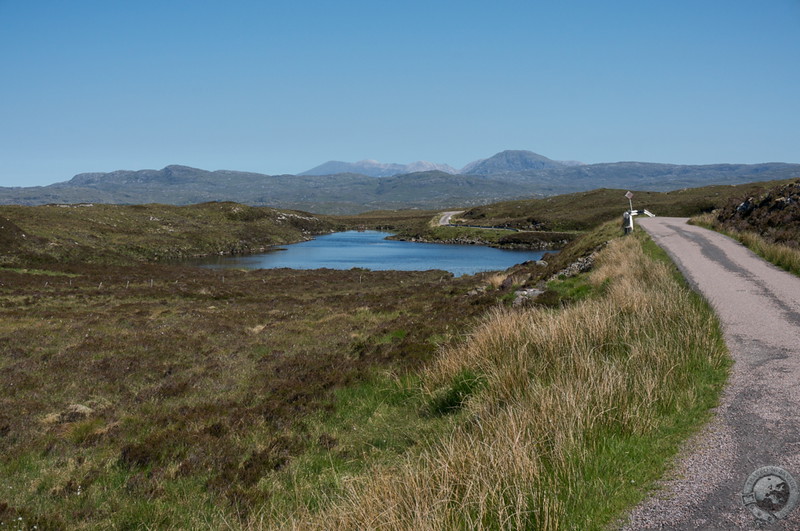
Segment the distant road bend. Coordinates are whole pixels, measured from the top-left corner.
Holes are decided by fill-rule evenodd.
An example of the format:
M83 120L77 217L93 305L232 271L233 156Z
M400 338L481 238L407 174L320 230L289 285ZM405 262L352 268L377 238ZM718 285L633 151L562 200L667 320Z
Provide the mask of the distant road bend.
M757 521L742 502L742 490L749 475L761 466L776 466L785 469L800 482L800 279L769 264L735 241L712 231L686 224L687 218L655 218L638 221L658 245L665 249L693 287L711 303L722 322L725 340L735 364L714 419L688 443L677 465L677 476L665 481L663 487L632 512L626 529L721 529L757 529ZM800 506L782 520L770 525L767 529L800 529Z
M442 213L439 222L439 226L448 226L451 222L451 218L455 215L463 213L465 211L449 211Z

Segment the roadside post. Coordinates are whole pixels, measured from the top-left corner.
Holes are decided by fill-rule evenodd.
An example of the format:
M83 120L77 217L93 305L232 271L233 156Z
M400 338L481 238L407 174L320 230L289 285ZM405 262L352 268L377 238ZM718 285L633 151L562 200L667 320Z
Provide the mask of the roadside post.
M651 217L655 217L655 215L645 209L641 210L634 210L632 207L632 201L633 193L629 191L624 195L629 201L629 210L623 213L623 221L622 225L624 232L626 235L633 231L634 224L633 221L634 216L643 214Z
M625 196L629 201L629 210L623 214L623 226L624 234L626 235L633 231L633 215L632 200L633 194L631 191L627 191Z

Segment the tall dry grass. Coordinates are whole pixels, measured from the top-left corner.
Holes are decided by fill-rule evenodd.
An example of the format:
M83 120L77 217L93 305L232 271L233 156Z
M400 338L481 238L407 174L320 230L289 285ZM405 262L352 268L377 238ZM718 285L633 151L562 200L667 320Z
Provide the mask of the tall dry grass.
M557 311L535 309L494 311L462 346L446 349L423 375L424 390L433 400L466 373L478 375L483 385L464 402L465 420L450 436L396 467L378 470L370 476L351 479L344 489L345 495L320 514L305 514L278 525L283 528L310 529L579 529L596 528L619 512L612 495L630 487L636 463L624 461L626 452L636 453L636 441L643 437L654 437L681 412L707 409L697 376L706 372L725 373L726 357L713 314L674 279L669 267L646 256L637 237L613 241L598 257L598 266L589 278L603 295ZM607 455L622 456L622 461L607 463L616 470L604 470ZM630 449L613 450L618 441L629 441Z
M752 232L736 233L736 237L746 246L760 256L772 263L796 275L800 275L800 250L784 245L767 241L762 236L757 233Z

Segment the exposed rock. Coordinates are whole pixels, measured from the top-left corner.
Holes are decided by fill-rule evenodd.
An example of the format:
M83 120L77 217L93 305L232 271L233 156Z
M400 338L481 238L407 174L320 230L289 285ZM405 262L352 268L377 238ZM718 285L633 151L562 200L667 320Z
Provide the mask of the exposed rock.
M800 244L798 236L800 232L800 180L792 183L780 186L767 191L758 197L748 197L743 200L733 201L725 207L716 212L717 219L724 227L743 232L749 231L756 232L769 241L797 248Z
M472 290L467 293L468 296L475 296L483 294L486 292L486 286L481 286Z
M540 294L544 293L544 290L539 289L535 288L529 288L521 290L515 292L515 297L513 301L512 306L517 307L525 305L534 301Z
M579 274L587 272L593 268L597 253L598 252L594 252L589 255L578 259L565 268L551 276L550 280L558 279L563 276L568 278Z
M753 202L753 198L749 198L741 203L736 207L736 212L745 215L754 209Z

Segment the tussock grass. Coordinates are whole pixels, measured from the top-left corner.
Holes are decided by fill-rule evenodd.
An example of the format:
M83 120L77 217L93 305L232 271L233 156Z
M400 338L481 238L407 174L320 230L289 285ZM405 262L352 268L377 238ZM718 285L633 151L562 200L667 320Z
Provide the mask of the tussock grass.
M800 277L800 250L780 243L771 242L755 231L741 231L722 225L714 214L706 214L692 218L692 223L717 231L735 239L766 260Z
M772 243L766 240L760 235L754 232L736 233L736 238L746 246L760 256L772 263L796 275L800 276L800 249L793 248L779 243Z
M373 374L412 372L435 353L439 344L451 342L494 301L488 294L478 297L465 296L478 279L442 277L441 272L292 271L280 270L219 272L202 269L149 265L125 267L68 264L41 271L0 269L0 489L0 528L43 529L218 529L246 527L249 520L278 521L299 505L322 504L341 480L339 475L359 473L370 460L392 460L440 425L449 425L455 416L422 416L422 398L409 408L408 390L419 387L374 381Z
M642 248L643 234L611 242L598 258L598 266L587 279L600 293L557 311L538 309L492 311L464 344L446 347L421 376L422 393L433 403L454 389L465 389L458 402L462 419L450 435L396 466L377 469L373 474L349 480L343 488L345 494L325 512L302 514L280 526L302 529L601 529L644 494L642 486L659 476L680 440L703 419L714 403L727 373L728 361L717 321L705 303L675 278L673 266L650 257ZM463 386L467 374L481 385Z
M495 289L500 288L503 283L507 279L507 274L503 273L494 273L487 276L485 279L488 285Z

